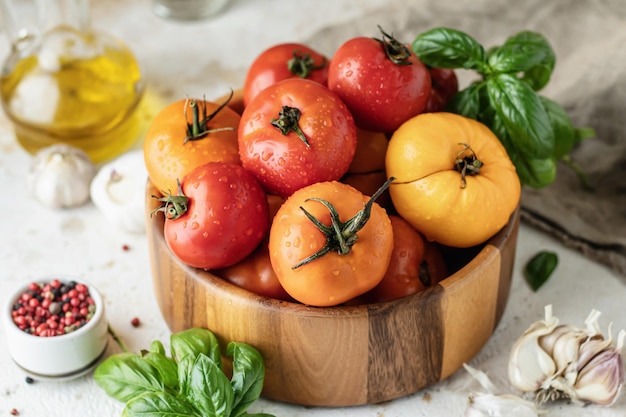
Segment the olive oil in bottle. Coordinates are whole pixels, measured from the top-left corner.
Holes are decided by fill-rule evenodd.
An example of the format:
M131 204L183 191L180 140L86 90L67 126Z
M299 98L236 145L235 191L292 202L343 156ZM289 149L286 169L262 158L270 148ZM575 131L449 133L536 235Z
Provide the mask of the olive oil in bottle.
M130 49L122 42L105 34L94 32L82 26L62 23L18 39L19 45L14 45L12 55L6 59L0 80L0 93L4 110L13 123L17 140L23 148L32 153L42 148L58 143L63 143L83 149L96 163L112 159L130 148L138 139L140 124L137 109L142 98L143 89L142 76L139 65ZM53 0L63 7L89 6L87 1L77 1ZM65 17L77 15L66 11Z

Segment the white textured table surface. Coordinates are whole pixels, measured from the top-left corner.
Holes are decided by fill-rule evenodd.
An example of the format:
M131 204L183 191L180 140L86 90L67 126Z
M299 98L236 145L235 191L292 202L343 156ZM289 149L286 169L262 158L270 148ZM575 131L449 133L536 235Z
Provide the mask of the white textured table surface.
M153 295L145 235L129 234L111 226L93 204L67 211L53 211L42 207L29 197L24 185L30 158L17 144L4 114L0 114L0 180L3 190L2 214L0 218L0 303L4 303L7 291L19 283L56 273L81 277L95 284L105 296L108 319L132 351L137 351L156 339L167 342L169 334ZM126 40L142 61L148 75L149 89L165 102L187 96L216 97L243 83L246 67L261 50L279 42L304 40L331 24L348 22L389 2L382 0L283 1L279 0L235 0L223 14L213 19L195 23L178 23L161 20L152 14L148 0L94 2L92 9L94 25ZM601 324L604 329L613 320L614 331L626 327L626 289L623 279L602 266L591 262L545 235L521 225L511 294L505 314L493 337L471 364L489 374L497 384L507 391L506 368L510 346L530 323L542 317L544 304L553 304L555 314L565 323L581 324L592 308L602 311ZM0 332L0 415L8 416L14 407L21 416L63 416L120 416L123 405L110 398L95 384L91 375L64 383L25 383L24 376L11 360L4 342L4 332ZM378 405L333 409L301 407L260 400L250 410L284 416L463 416L471 378L461 370L445 381L408 397ZM548 283L537 293L533 293L522 279L521 268L529 258L541 249L556 251L561 259L558 268ZM581 408L563 401L547 407L550 416L626 416L626 395L610 408L592 406ZM142 327L132 328L129 320L136 316L142 318ZM3 33L0 56L6 56L8 45ZM107 353L115 353L119 349L111 342Z

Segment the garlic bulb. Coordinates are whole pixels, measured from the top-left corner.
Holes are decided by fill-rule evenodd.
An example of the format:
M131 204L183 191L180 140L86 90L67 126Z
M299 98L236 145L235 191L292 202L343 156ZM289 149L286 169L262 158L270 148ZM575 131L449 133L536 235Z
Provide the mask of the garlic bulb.
M89 189L91 181L95 174L95 167L86 153L79 149L65 144L57 144L40 150L33 159L27 179L27 185L32 196L44 206L52 208L68 208L80 206L89 200L90 193Z
M91 199L94 204L107 218L111 222L126 231L133 233L145 232L145 189L148 176L145 166L142 151L136 150L127 153L100 168L93 180L90 187Z
M622 330L618 335L617 343L614 348L610 325L608 339L603 335L598 322L600 311L592 310L586 320L584 328L568 325L558 325L558 319L552 315L551 305L545 307L545 319L532 324L516 342L512 348L509 360L509 379L512 385L523 392L533 392L538 403L561 398L568 398L578 405L593 403L608 406L614 403L619 396L624 382L624 366L621 354L626 336L626 331Z

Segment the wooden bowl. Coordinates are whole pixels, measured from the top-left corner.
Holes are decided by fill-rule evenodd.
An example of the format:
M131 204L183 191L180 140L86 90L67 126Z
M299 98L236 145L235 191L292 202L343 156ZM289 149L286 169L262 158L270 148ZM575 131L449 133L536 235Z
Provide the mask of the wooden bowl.
M316 308L259 296L225 281L208 272L186 266L169 251L163 236L163 215L147 217L147 231L155 293L163 316L173 333L196 326L206 328L214 332L223 345L231 341L246 342L258 348L265 360L266 372L263 396L268 399L311 406L348 406L384 402L414 393L449 376L478 353L491 336L501 317L508 299L519 226L519 206L505 227L485 244L475 248L447 253L447 261L454 272L448 278L420 293L397 300L378 304ZM146 194L147 214L159 203L151 195L158 195L158 190L149 182Z

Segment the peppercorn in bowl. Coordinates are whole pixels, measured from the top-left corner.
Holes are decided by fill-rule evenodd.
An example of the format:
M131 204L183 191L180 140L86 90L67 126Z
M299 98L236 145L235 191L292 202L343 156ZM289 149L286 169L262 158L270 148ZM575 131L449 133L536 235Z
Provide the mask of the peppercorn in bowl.
M29 376L36 380L66 380L76 378L90 372L105 352L108 339L103 298L97 289L89 283L68 277L47 277L20 285L7 300L2 312L8 350L14 362Z

